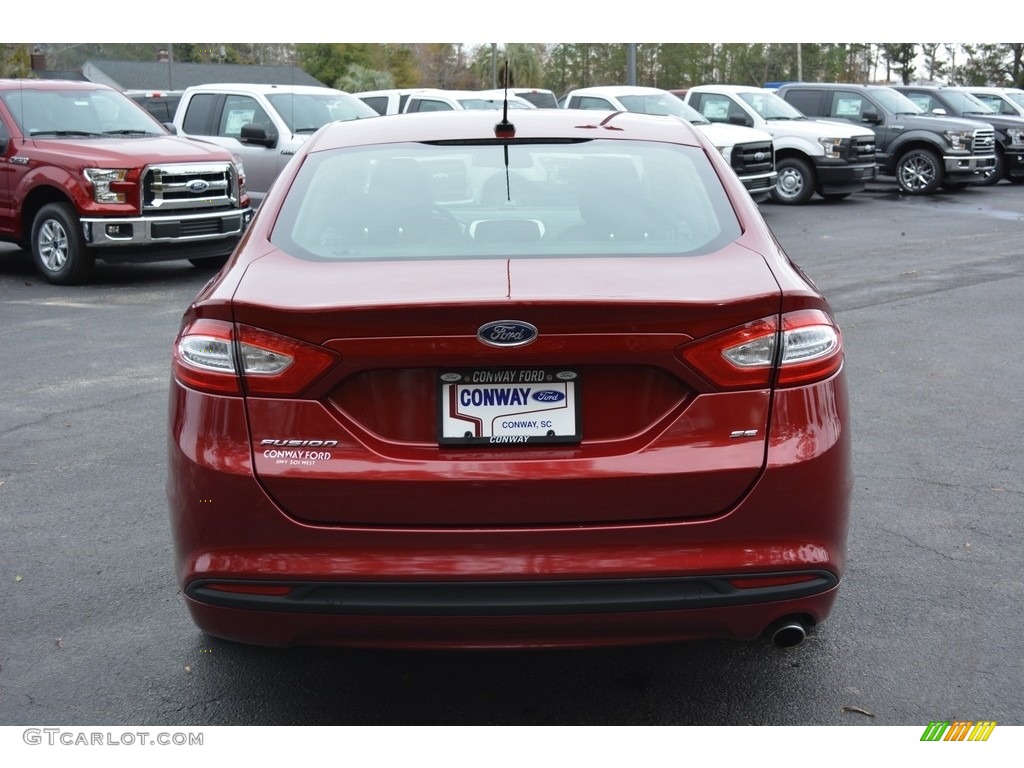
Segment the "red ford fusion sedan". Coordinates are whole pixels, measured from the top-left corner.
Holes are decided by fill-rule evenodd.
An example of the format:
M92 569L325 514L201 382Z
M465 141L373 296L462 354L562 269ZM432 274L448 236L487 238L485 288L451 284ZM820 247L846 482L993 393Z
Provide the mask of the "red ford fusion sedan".
M194 623L217 638L273 646L313 644L407 648L496 648L617 645L705 638L772 639L780 646L795 645L831 611L842 576L852 481L847 391L841 335L825 298L785 254L727 162L702 136L678 118L561 110L517 110L513 116L477 111L397 116L329 125L307 141L277 181L232 258L189 306L174 344L169 409L168 492L178 578Z

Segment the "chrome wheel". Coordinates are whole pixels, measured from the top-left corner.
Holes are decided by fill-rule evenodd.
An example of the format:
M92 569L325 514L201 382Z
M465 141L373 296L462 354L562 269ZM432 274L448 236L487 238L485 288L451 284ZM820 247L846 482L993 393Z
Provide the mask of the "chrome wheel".
M909 194L920 195L933 193L942 182L939 160L935 154L927 150L918 149L910 151L900 159L896 170L897 180L901 189Z
M37 237L37 246L41 263L44 268L53 272L58 272L65 267L68 257L69 244L67 232L58 220L49 219L41 223Z
M40 208L33 221L31 240L32 255L37 269L49 282L57 284L72 284L82 282L88 278L95 260L93 255L87 250L75 209L68 203L50 203Z

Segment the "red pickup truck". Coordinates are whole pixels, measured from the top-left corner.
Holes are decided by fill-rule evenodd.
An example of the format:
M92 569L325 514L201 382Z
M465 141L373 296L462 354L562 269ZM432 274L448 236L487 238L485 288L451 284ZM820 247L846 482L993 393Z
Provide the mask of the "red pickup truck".
M252 215L241 162L224 149L208 143L174 135L127 96L104 85L70 81L0 80L0 241L12 242L31 251L37 270L51 283L70 284L87 281L97 257L107 262L187 259L195 265L214 265L226 260L242 235Z

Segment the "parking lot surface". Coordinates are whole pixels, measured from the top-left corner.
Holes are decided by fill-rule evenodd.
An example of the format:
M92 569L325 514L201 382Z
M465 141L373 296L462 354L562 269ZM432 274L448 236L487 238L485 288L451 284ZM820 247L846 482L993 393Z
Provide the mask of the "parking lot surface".
M253 648L207 638L192 626L174 580L164 488L167 394L171 345L183 310L209 276L186 263L97 267L92 284L72 288L47 285L36 275L26 252L0 247L0 725L316 725L321 724L924 725L933 720L996 720L1002 725L1024 725L1024 613L1020 611L1024 437L1021 430L1020 296L1024 295L1024 185L1005 184L924 198L900 197L892 184L878 183L840 203L760 207L784 248L830 298L844 332L852 398L855 476L848 572L833 615L798 648L781 651L766 643L711 642L587 651L441 653Z

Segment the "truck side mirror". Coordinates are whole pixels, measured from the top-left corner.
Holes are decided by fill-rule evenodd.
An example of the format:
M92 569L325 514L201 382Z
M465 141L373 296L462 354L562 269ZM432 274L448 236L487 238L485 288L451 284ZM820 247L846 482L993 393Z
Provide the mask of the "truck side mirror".
M881 124L882 120L878 112L872 111L867 111L862 113L862 121L867 123L874 124Z
M162 125L173 135L178 135L178 130L176 126L173 122L163 122Z
M278 137L277 133L272 129L267 129L263 125L254 123L247 123L240 128L240 139L242 143L261 145L271 148L276 145Z
M745 115L737 115L733 114L728 117L728 123L745 127L753 127L753 120Z

